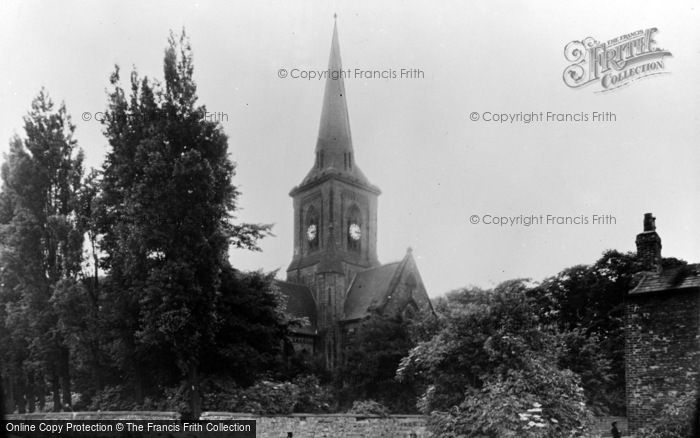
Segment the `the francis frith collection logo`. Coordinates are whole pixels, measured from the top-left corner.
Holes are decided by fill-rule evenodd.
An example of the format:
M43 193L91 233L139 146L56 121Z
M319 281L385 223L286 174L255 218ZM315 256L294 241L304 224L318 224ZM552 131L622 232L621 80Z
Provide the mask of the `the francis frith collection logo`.
M627 85L636 80L654 75L667 73L664 58L673 55L669 51L658 47L654 38L658 28L651 28L622 35L604 42L600 42L591 37L570 42L565 46L565 57L571 64L564 70L563 77L564 83L571 88L578 88L595 83L600 83L601 89L596 92L611 91Z

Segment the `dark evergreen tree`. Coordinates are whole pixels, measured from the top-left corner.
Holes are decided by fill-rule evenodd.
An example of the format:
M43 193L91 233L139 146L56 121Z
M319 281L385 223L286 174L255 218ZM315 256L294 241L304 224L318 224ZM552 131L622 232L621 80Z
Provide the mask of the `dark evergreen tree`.
M164 59L164 83L162 87L146 78L140 80L135 72L131 74L131 89L129 95L121 88L118 67L111 78L112 90L105 119L105 133L112 145L104 167L102 189L102 248L106 254L103 265L109 272L110 280L106 288L115 330L115 356L139 398L161 386L183 379L190 390L190 409L195 416L201 409L200 381L205 353L214 349L221 324L222 273L228 266L228 245L256 249L256 240L270 230L266 225L234 224L232 215L237 207L238 190L231 184L235 166L228 158L227 139L219 124L202 118L207 108L197 104L191 51L184 32L178 41L171 35Z

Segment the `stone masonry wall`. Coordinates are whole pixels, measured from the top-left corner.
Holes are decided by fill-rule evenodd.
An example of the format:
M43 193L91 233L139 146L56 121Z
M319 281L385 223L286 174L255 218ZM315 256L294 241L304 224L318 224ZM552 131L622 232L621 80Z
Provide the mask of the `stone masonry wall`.
M416 415L396 415L388 417L366 416L347 414L297 414L273 416L262 416L244 413L214 412L205 412L199 419L203 421L234 420L254 420L256 424L256 438L287 438L290 432L294 438L432 438L426 427L427 417ZM171 412L125 411L123 412L74 412L19 414L6 415L6 420L23 421L27 420L48 421L115 420L139 420L181 422L179 413ZM595 438L608 437L612 422L616 421L623 436L627 436L627 422L625 417L601 417L596 419L586 437ZM203 433L182 432L178 433L166 433L144 434L143 436L171 437L175 438L218 437L231 436L225 433ZM116 432L112 434L103 433L98 436L105 438L124 436ZM47 432L44 436L35 434L18 436L44 437L49 438L58 436ZM73 436L64 432L64 436ZM129 436L140 436L134 433Z
M655 294L630 295L626 304L625 327L626 386L627 412L630 433L636 431L648 421L655 418L665 405L676 399L678 395L685 393L695 394L700 368L700 293L696 290L680 291L676 290Z
M230 420L256 420L256 438L287 438L290 431L294 438L431 438L426 429L426 417L415 415L397 415L386 417L339 414L320 415L316 414L295 414L284 416L261 416L243 413L213 412L205 412L199 419L203 421ZM163 420L176 422L180 420L180 414L173 412L158 412L129 411L125 412L83 412L20 414L7 415L5 419L18 421L25 420L38 420L42 421L57 420L61 421L92 420ZM168 436L184 438L191 438L199 436L230 436L225 434L187 433L155 434L163 437ZM99 435L104 437L123 436L119 433Z
M256 420L257 438L287 438L290 431L294 438L358 438L362 437L383 438L427 438L431 437L426 428L426 417L414 415L396 415L388 417L363 416L344 414L313 415L295 414L284 416L259 416L248 414L206 412L200 418L204 420Z

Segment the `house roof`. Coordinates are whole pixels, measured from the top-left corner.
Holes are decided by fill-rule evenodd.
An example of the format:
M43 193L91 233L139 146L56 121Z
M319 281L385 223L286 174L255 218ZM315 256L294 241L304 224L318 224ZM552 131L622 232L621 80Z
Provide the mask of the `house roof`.
M630 291L629 295L637 295L665 291L693 288L700 288L700 264L687 265L668 268L659 273L648 273L644 275L636 287Z
M368 269L357 273L353 281L347 294L344 306L344 320L353 320L365 317L373 306L381 304L389 291L392 281L399 269L401 262L395 262Z
M315 335L317 331L317 321L316 304L310 290L307 286L278 280L275 280L275 284L286 298L286 313L292 317L297 318L307 318L310 324L300 327L294 327L293 331L299 333Z

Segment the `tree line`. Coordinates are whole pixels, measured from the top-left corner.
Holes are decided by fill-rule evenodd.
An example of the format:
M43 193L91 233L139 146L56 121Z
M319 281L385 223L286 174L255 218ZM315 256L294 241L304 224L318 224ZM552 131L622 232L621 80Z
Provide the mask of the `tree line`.
M186 386L190 412L201 412L201 376L217 374L244 384L253 381L257 373L270 368L284 348L286 326L272 282L272 274L241 273L228 263L229 246L258 250L257 241L269 233L270 225L237 223L234 216L239 193L231 181L236 167L228 156L227 139L220 125L202 118L207 108L197 103L190 46L184 32L179 39L171 34L164 58L163 84L132 72L124 87L118 65L111 76L103 127L110 149L101 169L85 173L83 154L74 137L75 128L64 104L57 107L43 88L24 119L24 136L12 138L2 169L2 191L0 195L0 343L3 353L1 369L7 409L23 412L45 409L45 394L52 394L52 410L73 409L75 394L82 394L82 406L116 395L136 406L158 397L163 387Z

